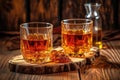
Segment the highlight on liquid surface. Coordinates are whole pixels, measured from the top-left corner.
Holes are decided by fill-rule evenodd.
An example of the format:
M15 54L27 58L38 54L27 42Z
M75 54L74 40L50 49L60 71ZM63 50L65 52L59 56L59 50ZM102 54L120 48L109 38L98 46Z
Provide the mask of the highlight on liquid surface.
M70 30L72 31L63 32L62 35L63 39L62 37L62 46L66 53L70 54L69 55L73 54L71 55L79 55L80 53L80 55L84 53L84 52L88 52L89 50L92 46L92 33L91 32L89 33L85 33L85 32L81 30L79 31L80 30L74 31Z
M23 56L25 60L29 62L34 63L44 62L46 57L47 57L47 55L49 52L51 48L51 44L49 39L44 39L44 36L42 35L31 34L27 36L27 39L21 39L21 45L20 43L21 47L21 51Z

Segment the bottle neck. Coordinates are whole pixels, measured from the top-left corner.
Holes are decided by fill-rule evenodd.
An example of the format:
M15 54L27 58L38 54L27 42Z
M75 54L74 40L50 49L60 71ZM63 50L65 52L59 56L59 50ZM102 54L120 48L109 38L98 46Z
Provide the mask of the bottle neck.
M85 4L86 14L86 18L100 18L99 15L100 17L99 12L100 4Z

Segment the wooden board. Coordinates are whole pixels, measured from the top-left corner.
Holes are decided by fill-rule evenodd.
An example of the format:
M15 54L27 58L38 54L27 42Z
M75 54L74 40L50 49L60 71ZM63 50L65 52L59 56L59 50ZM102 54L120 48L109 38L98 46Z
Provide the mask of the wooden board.
M95 53L89 53L85 56L87 57L81 58L71 58L71 62L65 63L58 63L50 62L48 63L34 64L27 63L23 58L22 55L15 56L9 60L9 67L10 71L15 72L29 74L47 74L56 73L65 72L77 70L83 66L85 66L87 64L91 64L95 59L96 55L98 55L98 52L97 54Z

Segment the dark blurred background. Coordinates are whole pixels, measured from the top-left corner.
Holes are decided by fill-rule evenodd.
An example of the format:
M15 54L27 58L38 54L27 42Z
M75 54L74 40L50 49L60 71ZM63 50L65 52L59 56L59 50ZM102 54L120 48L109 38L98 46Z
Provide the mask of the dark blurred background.
M56 27L60 26L60 22L62 19L71 18L84 18L86 12L84 7L84 3L93 2L101 3L102 5L100 9L100 12L102 20L102 24L103 30L107 30L120 29L120 0L0 0L0 32L19 32L20 27L19 26L21 23L35 21L46 21L51 23L55 25L53 26Z
M71 18L85 18L86 11L84 5L86 3L99 3L103 5L100 8L100 14L102 19L103 37L103 41L114 40L120 40L120 4L120 0L0 0L0 51L4 51L3 52L7 50L15 50L20 48L20 35L19 37L20 24L25 22L40 21L50 22L50 23L54 24L54 29L53 33L60 33L61 31L61 20ZM57 45L61 43L60 40L61 36L59 35L53 37L53 41L54 45Z

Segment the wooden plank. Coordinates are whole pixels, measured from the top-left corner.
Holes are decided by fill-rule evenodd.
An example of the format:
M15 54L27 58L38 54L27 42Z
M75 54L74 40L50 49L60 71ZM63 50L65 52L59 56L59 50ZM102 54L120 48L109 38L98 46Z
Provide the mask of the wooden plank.
M59 63L51 62L51 61L46 63L45 61L45 63L37 64L32 64L28 63L24 60L22 55L15 56L9 60L9 67L10 71L21 73L32 74L50 74L54 73L67 72L77 70L83 66L87 64L91 64L95 59L95 56L99 54L92 52L88 53L87 54L86 52L85 57L79 58L75 58L71 57L70 60L71 58L71 62L63 63Z
M14 56L20 54L19 51L19 50L15 51L11 51L6 53L7 54L1 54L0 52L0 80L79 80L78 77L77 71L73 71L60 73L50 74L42 75L28 74L23 74L14 72L10 72L8 67L8 63L9 59L10 59Z
M105 0L107 1L101 0L67 0L30 0L0 0L0 10L1 14L0 19L0 31L19 31L19 25L24 22L33 21L46 21L54 24L54 26L60 26L60 22L62 19L71 18L84 18L86 12L84 8L84 3L89 2L98 2L102 4L101 9L100 7L100 12L102 19L103 26L103 30L114 29L120 29L120 18L119 14L120 10L120 1L118 0L115 1L111 0ZM28 1L28 3L26 2ZM28 4L28 6L26 5ZM30 5L30 9L29 7Z
M119 45L120 47L120 43L119 41L116 41L112 42L106 42L104 45L108 46L107 47L106 49L102 49L100 53L101 56L96 59L95 58L94 64L90 65L91 66L86 67L85 72L82 72L82 79L85 80L91 79L92 80L119 80L120 78L119 73L120 75L120 49Z
M114 11L114 6L115 6L113 2L111 1L113 0L105 0L107 1L101 0L87 0L89 1L81 0L63 0L62 13L62 17L63 19L70 18L85 18L85 16L86 10L85 12L84 4L87 2L97 2L102 4L100 8L100 13L102 20L103 31L104 30L108 30L109 28L109 30L114 28L114 26L116 26L114 19L114 17L117 17L113 15L116 15Z
M84 5L85 1L83 0L73 0L75 1L71 0L63 0L62 9L62 17L63 19L72 18L84 18L85 16L85 12Z
M84 66L82 67L85 71L82 72L82 80L120 80L120 75L119 77L120 70L120 66L119 64L111 63L108 62L115 62L120 63L119 61L115 61L120 59L120 54L119 56L120 50L120 41L113 41L115 42L111 41L113 42L108 42L104 44L108 47L106 49L102 50L101 49L101 54L102 56L97 58L93 64L88 66L90 67L86 69L85 70ZM17 79L22 80L79 80L78 76L77 71L58 73L46 75L37 75L23 74L12 72L9 71L8 64L9 59L10 59L16 55L20 54L19 50L11 51L5 51L4 49L3 53L0 49L0 80L19 80ZM112 51L111 49L112 47Z
M54 26L54 27L59 25L59 14L58 16L59 12L58 14L59 8L58 9L59 2L58 4L59 0L31 0L30 3L30 13L31 11L30 15L31 21L42 21L49 22L55 25Z
M30 75L26 74L23 74L15 73L7 71L3 71L5 72L1 74L0 77L1 80L79 80L78 76L77 71L66 72L53 74L39 75L32 75L28 74Z
M18 31L19 29L19 24L23 22L25 22L26 18L25 4L25 0L0 0L0 16L1 14L0 19L0 31Z

